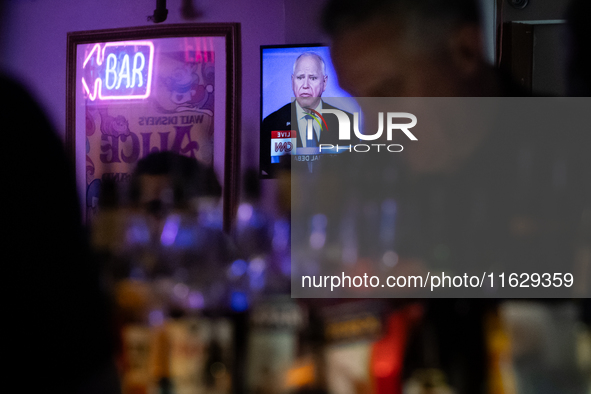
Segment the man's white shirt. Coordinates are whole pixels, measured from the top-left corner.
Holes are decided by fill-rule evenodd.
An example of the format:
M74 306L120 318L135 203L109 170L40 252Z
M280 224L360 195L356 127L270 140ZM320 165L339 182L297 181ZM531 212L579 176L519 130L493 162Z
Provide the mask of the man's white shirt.
M302 108L296 100L296 111L298 122L298 137L302 143L302 147L306 148L307 134L307 128L308 120L304 117L309 114ZM320 128L316 119L312 119L312 125L318 141L320 141ZM315 109L318 113L322 113L322 100L320 100L318 105Z

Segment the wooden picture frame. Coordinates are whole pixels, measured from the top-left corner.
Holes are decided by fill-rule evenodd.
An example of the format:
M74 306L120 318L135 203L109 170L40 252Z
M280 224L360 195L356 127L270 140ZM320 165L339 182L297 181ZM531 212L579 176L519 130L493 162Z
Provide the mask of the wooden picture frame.
M137 161L154 150L172 150L198 159L213 167L222 186L223 226L226 231L230 230L236 212L240 182L241 56L240 25L236 23L215 23L211 24L181 24L73 32L68 33L67 42L66 148L74 160L79 191L85 209L83 213L86 223L90 222L98 200L97 194L101 180L109 177L120 182L126 182Z

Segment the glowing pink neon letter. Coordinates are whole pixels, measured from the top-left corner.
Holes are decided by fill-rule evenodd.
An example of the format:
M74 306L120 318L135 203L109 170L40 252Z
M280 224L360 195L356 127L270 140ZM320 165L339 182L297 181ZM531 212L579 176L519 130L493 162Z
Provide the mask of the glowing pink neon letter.
M154 54L154 44L150 41L126 41L105 43L101 50L101 44L95 43L82 64L85 73L81 80L83 90L93 102L97 97L101 100L144 99L150 96ZM95 81L91 84L85 80L89 77ZM133 55L133 63L131 64L130 55ZM96 55L96 62L90 61ZM93 85L94 91L90 90Z

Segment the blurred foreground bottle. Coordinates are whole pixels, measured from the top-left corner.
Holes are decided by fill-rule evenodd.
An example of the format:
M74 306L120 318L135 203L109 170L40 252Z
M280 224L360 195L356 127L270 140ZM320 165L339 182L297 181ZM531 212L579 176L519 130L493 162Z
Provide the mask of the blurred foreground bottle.
M244 175L243 198L238 208L235 228L233 234L238 250L239 259L234 260L228 271L228 279L236 300L235 311L245 311L243 342L244 390L249 393L288 393L287 372L294 365L298 344L298 334L305 322L305 312L298 303L289 297L290 263L289 246L290 228L287 216L272 212L262 202L261 185L256 171L249 170Z
M220 200L221 189L213 171L194 160L168 152L158 152L140 160L130 183L129 204L124 204L118 199L115 185L106 184L102 199L105 203L99 213L93 229L94 247L101 252L117 310L116 325L120 335L119 364L123 393L188 393L229 393L232 388L234 329L230 312L230 289L225 275L235 250L229 238L223 233Z

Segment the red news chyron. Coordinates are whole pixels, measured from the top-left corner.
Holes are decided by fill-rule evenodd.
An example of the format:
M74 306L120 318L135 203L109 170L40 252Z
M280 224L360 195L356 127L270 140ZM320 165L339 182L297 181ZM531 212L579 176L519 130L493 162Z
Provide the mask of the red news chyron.
M295 130L284 130L282 131L272 131L271 134L272 132L271 138L274 139L292 138L296 138L297 136L297 131Z

